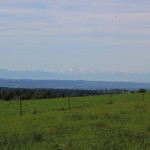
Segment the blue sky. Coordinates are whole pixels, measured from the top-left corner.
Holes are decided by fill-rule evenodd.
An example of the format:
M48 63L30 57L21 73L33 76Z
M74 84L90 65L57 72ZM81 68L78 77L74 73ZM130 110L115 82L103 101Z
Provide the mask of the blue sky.
M96 71L102 72L109 71L118 72L116 71L127 72L150 72L150 0L108 0L104 1L100 0L58 0L54 1L50 0L7 0L3 1L1 0L0 3L0 68L19 70L25 70L54 71L75 71L77 70L89 72Z

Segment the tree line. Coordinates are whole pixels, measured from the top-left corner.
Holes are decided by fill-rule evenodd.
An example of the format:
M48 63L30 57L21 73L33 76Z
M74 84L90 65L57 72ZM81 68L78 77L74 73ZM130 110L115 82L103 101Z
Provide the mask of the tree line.
M87 90L69 89L34 89L16 88L7 88L1 87L0 90L0 99L3 100L7 101L12 100L17 100L21 99L22 100L39 99L47 99L54 98L65 97L82 96L96 95L100 95L104 94L113 93L118 94L124 92L128 92L127 90L121 89L123 90L118 89L106 90L108 89L100 90Z

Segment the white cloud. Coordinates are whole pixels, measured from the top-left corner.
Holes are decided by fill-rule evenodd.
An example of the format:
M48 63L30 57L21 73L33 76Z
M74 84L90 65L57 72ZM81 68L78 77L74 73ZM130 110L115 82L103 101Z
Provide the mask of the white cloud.
M11 7L1 8L0 13L2 20L3 25L0 26L1 31L8 31L7 28L13 31L20 32L24 30L28 30L29 32L33 30L35 34L43 33L51 35L71 34L69 35L76 34L95 33L108 32L110 33L119 32L117 31L127 33L127 30L131 34L137 32L142 32L146 34L150 32L149 28L145 28L141 27L150 24L150 12L118 12L108 12L94 11L94 8L102 5L106 7L111 6L110 9L119 5L125 7L124 4L111 2L111 1L106 2L94 1L95 2L87 1L73 1L69 2L69 6L74 6L82 7L79 5L84 5L83 9L78 10L74 9L68 10L64 7L68 5L67 1L63 1L52 2L46 1L44 2L51 6L46 9L40 10L42 9L29 8ZM92 9L90 10L86 10L86 5L88 5L87 7ZM127 10L129 5L126 4ZM51 5L55 5L52 8Z

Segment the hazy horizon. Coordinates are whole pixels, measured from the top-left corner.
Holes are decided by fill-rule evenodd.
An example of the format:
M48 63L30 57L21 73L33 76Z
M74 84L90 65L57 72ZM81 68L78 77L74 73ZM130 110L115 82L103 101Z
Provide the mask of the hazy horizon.
M150 82L150 72L128 72L101 72L97 71L93 72L89 72L81 70L74 70L66 71L60 72L62 71L52 72L35 71L23 70L14 70L0 69L0 78L5 79L23 79L42 80L78 80L95 81L99 81L118 82Z

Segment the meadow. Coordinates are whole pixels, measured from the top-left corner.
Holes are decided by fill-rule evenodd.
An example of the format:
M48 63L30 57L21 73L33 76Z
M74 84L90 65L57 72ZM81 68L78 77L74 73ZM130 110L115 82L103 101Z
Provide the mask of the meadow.
M70 97L70 110L69 108L68 99L66 98L47 99L39 100L26 100L22 101L22 106L23 114L21 117L19 114L19 101L15 100L9 101L4 101L0 100L0 149L3 150L149 150L150 148L150 93L144 93L145 98L143 99L141 93L135 93L131 94L120 94L112 95L112 101L109 95L104 95L80 97Z

